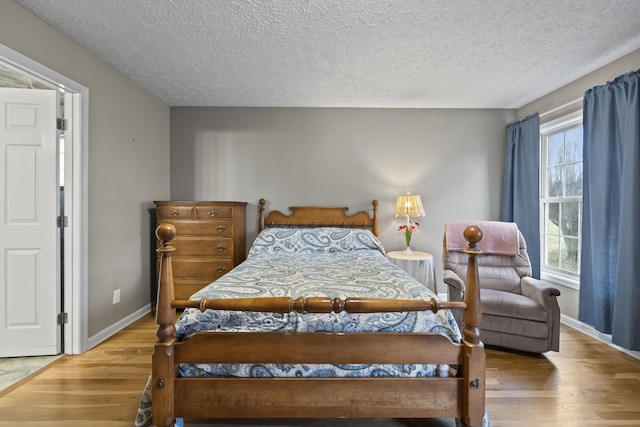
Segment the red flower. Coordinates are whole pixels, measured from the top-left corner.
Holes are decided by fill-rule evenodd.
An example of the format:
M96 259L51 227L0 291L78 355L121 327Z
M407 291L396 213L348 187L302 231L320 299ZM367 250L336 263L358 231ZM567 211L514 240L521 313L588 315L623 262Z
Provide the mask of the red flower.
M404 235L405 237L407 248L408 246L409 248L412 235L412 233L416 231L420 227L420 223L418 222L413 222L409 220L409 225L405 224L401 225L397 228L399 233Z

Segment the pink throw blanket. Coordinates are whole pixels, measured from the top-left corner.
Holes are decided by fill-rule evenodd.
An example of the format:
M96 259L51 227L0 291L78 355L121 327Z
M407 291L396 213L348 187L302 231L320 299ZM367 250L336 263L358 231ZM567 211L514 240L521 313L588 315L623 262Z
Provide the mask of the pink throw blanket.
M464 229L470 225L476 225L483 231L483 237L479 244L480 249L485 253L490 254L513 256L517 255L519 250L518 231L516 223L511 222L489 221L477 221L473 222L458 222L445 224L445 247L447 251L462 251L468 247L468 243L463 236Z

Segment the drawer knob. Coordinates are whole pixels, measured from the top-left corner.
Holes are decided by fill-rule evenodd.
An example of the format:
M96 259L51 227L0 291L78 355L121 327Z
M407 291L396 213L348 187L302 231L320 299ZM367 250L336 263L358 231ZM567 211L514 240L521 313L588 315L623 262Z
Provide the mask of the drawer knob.
M222 245L219 245L216 247L217 251L222 252L226 250L227 249L226 247Z
M218 212L214 210L211 211L209 211L208 214L210 217L216 217L218 214Z
M216 271L219 273L223 273L227 270L223 267L218 267Z
M172 214L171 215L175 217L179 216L180 215L178 211L174 211L170 213Z
M226 231L226 227L222 226L223 225L218 225L216 228L216 229L218 232L222 232Z

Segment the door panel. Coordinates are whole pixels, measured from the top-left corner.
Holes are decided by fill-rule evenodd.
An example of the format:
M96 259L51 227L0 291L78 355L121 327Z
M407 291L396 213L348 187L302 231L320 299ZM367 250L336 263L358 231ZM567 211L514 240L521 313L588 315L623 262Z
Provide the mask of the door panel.
M60 328L57 324L57 315L60 311L59 236L56 220L59 210L58 151L56 121L59 96L55 90L0 89L0 226L0 342L0 357L43 355L58 354L61 348Z

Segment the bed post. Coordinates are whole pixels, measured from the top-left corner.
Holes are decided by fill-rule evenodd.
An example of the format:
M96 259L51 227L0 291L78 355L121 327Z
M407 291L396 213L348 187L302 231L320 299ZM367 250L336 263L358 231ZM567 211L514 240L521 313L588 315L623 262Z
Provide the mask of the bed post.
M161 224L156 230L156 236L163 242L157 250L160 256L159 261L159 285L156 313L157 334L158 339L155 345L152 360L152 382L151 386L153 407L152 409L154 426L173 426L175 422L174 405L174 381L176 374L174 359L175 326L176 310L171 306L175 296L174 289L171 259L171 253L176 249L170 245L176 234L176 228L170 224Z
M463 251L468 255L468 263L464 301L467 307L464 313L463 345L465 352L465 361L462 374L464 379L463 398L463 405L464 409L462 420L463 425L476 426L481 426L485 411L485 359L484 346L480 339L480 329L482 318L480 302L480 289L478 277L478 267L476 257L483 252L477 246L483 236L483 231L478 227L474 225L468 227L463 231L469 247Z
M372 200L373 210L373 214L372 233L376 236L378 236L378 216L377 218L378 210L378 203L379 203L377 199Z
M264 221L265 221L265 217L264 213L266 201L265 199L260 199L258 204L259 206L259 217L258 230L259 232L264 230L265 226Z

